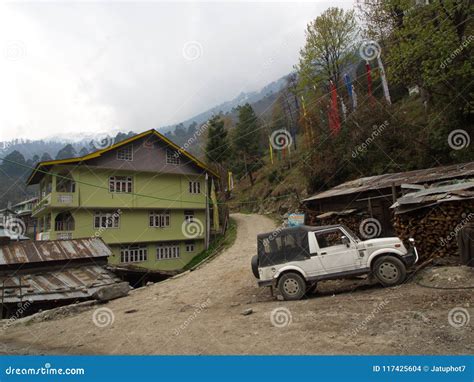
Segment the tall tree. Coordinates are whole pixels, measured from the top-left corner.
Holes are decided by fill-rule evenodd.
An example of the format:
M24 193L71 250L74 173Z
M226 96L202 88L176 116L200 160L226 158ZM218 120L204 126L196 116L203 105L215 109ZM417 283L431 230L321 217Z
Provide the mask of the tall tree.
M50 154L45 152L46 153L43 153L40 159L41 162L48 161L52 160L52 158Z
M76 157L77 154L74 148L71 144L68 144L60 150L58 152L56 156L56 159L64 159Z
M219 116L215 116L209 120L208 125L208 134L206 148L206 158L208 162L217 164L221 164L225 163L229 153L228 152L229 147L227 133L224 126L224 122Z
M344 11L342 8L332 7L325 11L313 21L307 25L306 34L306 42L304 47L300 52L300 59L298 67L300 78L308 84L312 86L316 81L321 80L325 81L332 80L337 85L341 78L341 72L353 59L352 53L358 29L354 11Z
M233 143L235 152L238 156L240 161L243 165L242 171L247 175L252 186L254 182L253 172L260 167L262 162L260 156L261 152L260 145L260 138L259 121L251 105L247 103L246 104L238 108L238 119L233 138Z

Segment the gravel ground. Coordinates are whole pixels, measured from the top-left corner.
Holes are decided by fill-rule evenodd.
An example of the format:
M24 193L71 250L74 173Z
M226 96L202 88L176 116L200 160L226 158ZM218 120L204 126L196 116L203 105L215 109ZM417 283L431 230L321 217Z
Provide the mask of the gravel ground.
M267 288L258 288L250 269L250 259L256 252L256 234L274 229L273 221L263 216L236 214L238 232L235 244L220 255L197 270L167 281L134 291L127 297L103 305L90 307L84 311L50 321L16 324L0 330L0 353L7 354L261 354L472 354L474 349L473 321L474 317L472 290L445 290L423 287L412 281L397 288L383 288L364 279L321 282L315 295L300 301L286 302L274 299ZM462 267L450 267L449 275L458 285L472 283L472 271ZM444 273L435 277L430 269L427 278L435 286ZM438 274L444 268L437 268Z

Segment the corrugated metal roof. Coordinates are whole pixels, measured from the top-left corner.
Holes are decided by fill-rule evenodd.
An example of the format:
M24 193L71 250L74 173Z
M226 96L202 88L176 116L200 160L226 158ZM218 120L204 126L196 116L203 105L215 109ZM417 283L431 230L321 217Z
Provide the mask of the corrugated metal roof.
M359 193L366 191L388 188L393 185L398 186L405 183L412 183L416 184L456 178L462 178L474 176L474 162L470 162L462 164L446 166L396 173L361 178L343 183L331 189L314 195L304 200L304 202L344 195Z
M0 288L4 285L4 303L16 303L22 301L45 301L65 299L90 298L101 287L121 282L121 280L112 273L103 267L96 265L75 267L58 270L9 276L4 278L0 277ZM2 301L2 294L0 289L0 304Z
M398 199L397 202L392 205L391 208L396 208L396 213L398 214L411 211L418 209L427 207L441 203L463 200L474 199L474 181L429 188L419 191L410 193Z
M10 242L9 244L0 246L0 266L29 263L35 263L86 258L93 258L113 255L110 249L101 238L90 238L67 240L33 241Z

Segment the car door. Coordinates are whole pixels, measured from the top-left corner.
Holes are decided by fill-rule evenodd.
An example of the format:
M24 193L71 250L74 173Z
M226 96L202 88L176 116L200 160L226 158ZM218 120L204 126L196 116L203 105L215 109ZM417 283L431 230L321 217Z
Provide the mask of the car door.
M358 253L356 244L352 238L348 237L346 233L341 228L332 228L314 232L314 235L316 247L315 253L310 254L316 260L320 268L321 274L330 273L336 273L353 270L357 268ZM343 239L345 236L350 241L346 244Z

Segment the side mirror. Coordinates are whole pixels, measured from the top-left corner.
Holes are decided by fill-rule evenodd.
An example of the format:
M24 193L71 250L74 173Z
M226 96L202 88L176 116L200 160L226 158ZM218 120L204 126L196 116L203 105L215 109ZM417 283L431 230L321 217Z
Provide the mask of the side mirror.
M345 243L346 247L350 247L350 241L348 237L346 236L342 236L342 241L344 245Z

